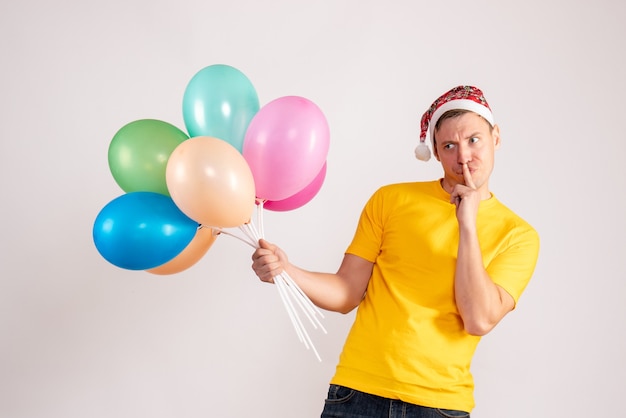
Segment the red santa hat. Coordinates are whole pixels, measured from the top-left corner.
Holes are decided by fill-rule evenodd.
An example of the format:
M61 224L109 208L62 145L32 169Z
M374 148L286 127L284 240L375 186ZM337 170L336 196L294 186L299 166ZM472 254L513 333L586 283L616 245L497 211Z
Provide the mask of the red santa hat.
M441 116L446 112L452 110L468 110L476 113L484 118L494 127L494 120L492 112L481 90L473 86L458 86L445 93L433 102L433 103L423 115L421 121L420 143L415 150L416 158L423 161L429 161L431 153L426 143L427 132L430 131L431 146L434 147L433 136L434 127Z

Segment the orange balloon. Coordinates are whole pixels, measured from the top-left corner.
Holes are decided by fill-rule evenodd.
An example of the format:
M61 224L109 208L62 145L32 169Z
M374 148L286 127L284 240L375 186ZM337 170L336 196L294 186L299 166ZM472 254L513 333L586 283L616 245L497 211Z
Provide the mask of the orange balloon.
M240 226L250 221L255 204L255 188L253 176L247 162L235 147L221 139L205 136L198 136L184 141L175 148L169 158L166 169L166 182L171 197L182 212L192 219L203 225L210 227L226 228Z
M159 275L167 275L179 273L187 269L198 262L207 252L217 238L212 229L205 227L199 227L195 236L183 251L170 261L160 266L146 270L147 272Z

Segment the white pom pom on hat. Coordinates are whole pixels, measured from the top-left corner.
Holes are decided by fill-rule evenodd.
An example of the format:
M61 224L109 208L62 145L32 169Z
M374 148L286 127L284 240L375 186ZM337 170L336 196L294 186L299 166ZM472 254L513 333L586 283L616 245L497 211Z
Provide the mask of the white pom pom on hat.
M416 158L422 161L429 161L431 153L426 143L427 132L430 131L431 146L434 147L433 136L434 127L441 116L446 112L452 110L468 110L476 113L484 118L494 127L494 120L492 112L486 100L482 91L476 87L472 86L461 85L450 90L435 100L422 117L421 122L420 141L418 145L415 149L415 154Z
M415 154L416 158L422 161L428 161L431 157L431 152L429 148L425 143L425 141L420 141L419 145L415 148Z

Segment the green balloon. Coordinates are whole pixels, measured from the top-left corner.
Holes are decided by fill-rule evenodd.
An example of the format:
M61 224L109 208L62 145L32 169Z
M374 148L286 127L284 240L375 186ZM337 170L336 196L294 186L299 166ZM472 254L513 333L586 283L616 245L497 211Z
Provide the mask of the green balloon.
M168 160L174 149L181 143L190 137L178 128L166 122L152 119L143 119L129 123L121 128L115 135L111 141L108 152L108 161L111 172L116 182L125 192L148 191L170 196L167 187L165 173Z

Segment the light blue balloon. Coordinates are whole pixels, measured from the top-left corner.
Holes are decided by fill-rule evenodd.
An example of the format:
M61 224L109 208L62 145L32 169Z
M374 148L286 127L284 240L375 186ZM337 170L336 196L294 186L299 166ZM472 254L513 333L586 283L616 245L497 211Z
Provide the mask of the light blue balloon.
M187 86L183 98L183 116L185 125L190 137L203 136L208 136L224 140L241 152L242 151L245 134L250 121L259 110L259 101L257 93L251 82L241 71L228 65L216 64L204 68L195 74Z
M147 270L164 264L172 259L186 248L197 232L198 224L183 214L170 197L154 192L139 191L125 194L116 198L107 204L100 212L96 218L93 228L93 238L96 248L103 257L112 264L121 268L132 270Z

